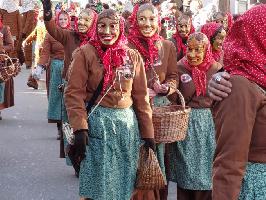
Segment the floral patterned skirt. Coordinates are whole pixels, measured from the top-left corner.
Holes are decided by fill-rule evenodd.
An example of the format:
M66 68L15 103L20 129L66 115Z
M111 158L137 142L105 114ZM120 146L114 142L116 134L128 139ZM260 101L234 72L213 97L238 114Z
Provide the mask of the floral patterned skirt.
M248 163L246 170L245 176L242 182L242 186L239 198L239 200L265 200L266 198L266 164L264 163Z
M170 181L176 182L178 186L183 189L194 190L212 190L212 181L211 177L212 173L212 163L214 155L215 145L215 133L214 124L212 116L210 109L192 109L190 116L186 140L170 144L169 145L169 158L170 162L169 177Z
M138 124L135 114L132 108L118 109L106 108L99 106L91 115L89 119L89 142L87 146L86 157L82 162L81 165L79 180L80 181L79 192L80 196L93 199L94 200L129 200L134 189L139 154L140 140Z
M48 120L61 120L62 118L62 102L63 94L60 90L59 92L58 86L63 82L62 78L63 60L59 60L56 59L52 60L50 68L50 78L49 89L48 108Z

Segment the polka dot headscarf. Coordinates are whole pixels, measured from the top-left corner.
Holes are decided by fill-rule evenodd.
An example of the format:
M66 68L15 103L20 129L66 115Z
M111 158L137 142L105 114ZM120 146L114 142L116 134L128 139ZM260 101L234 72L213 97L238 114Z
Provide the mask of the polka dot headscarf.
M265 88L266 86L266 5L262 4L254 7L245 13L233 24L232 28L227 37L224 43L224 67L229 73L243 76L250 80L255 82Z

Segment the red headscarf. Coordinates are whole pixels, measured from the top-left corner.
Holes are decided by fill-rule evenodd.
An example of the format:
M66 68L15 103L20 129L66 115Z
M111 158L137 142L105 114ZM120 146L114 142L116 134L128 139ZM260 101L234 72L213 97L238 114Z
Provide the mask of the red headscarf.
M208 38L211 43L213 43L214 38L217 34L219 30L223 27L222 24L214 22L210 22L206 24L201 27L201 32L205 34ZM212 50L213 57L217 62L220 61L221 57L223 53L222 50L218 51L214 50Z
M70 17L66 11L62 10L61 11L57 13L56 18L56 24L63 29L69 29L70 27ZM61 27L59 23L59 17L61 14L66 15L68 19L68 23L66 27Z
M131 26L129 32L128 38L129 42L133 44L144 58L145 65L144 65L146 70L151 67L154 63L155 60L158 59L159 55L159 51L155 44L157 43L155 42L162 40L163 38L157 33L156 33L151 37L144 37L140 31L139 28L137 17L138 11L140 6L137 4L134 8L132 15L130 16L130 20ZM148 45L147 49L143 44L144 41ZM158 15L158 23L160 27L160 19Z
M232 74L239 75L243 76L250 80L255 82L265 88L266 88L266 5L262 4L257 6L256 6L249 10L241 16L239 18L234 24L231 30L226 38L223 46L224 50L224 68Z
M86 34L82 33L78 31L78 21L79 20L75 21L75 29L79 36L80 42L81 40L80 46L87 44L90 39L92 38L96 31L96 30L98 15L94 10L86 8L87 9L85 9L80 12L85 12L89 14L90 14L94 15L92 16L93 20L91 27L89 29Z
M199 41L200 40L205 43L206 47L205 55L203 61L200 65L196 66L191 66L188 62L187 57L184 57L184 62L185 68L192 72L192 77L196 90L196 95L199 96L200 94L205 95L206 93L206 88L207 82L206 73L211 66L215 61L212 56L211 50L211 46L209 41L206 36L202 33L201 32L198 32L191 34L188 39L189 40L193 38L195 38Z
M180 35L177 29L177 28L176 26L176 31L175 35L174 33L172 37L176 40L177 52L179 54L181 54L182 51L184 55L186 53L186 49L187 49L186 43L183 42L183 40L187 41L187 39L189 36L191 34L195 32L195 29L192 23L192 19L190 17L190 22L191 28L189 33L186 39L185 37L184 40ZM177 25L178 27L178 22Z
M115 69L125 63L126 55L127 57L126 48L127 40L124 34L124 18L121 17L119 22L120 28L120 34L117 40L113 45L109 46L106 46L102 44L96 30L96 34L93 37L89 42L90 44L96 48L98 55L99 56L104 67L104 81L103 88L102 92L106 91L106 90L109 84L110 85L114 78L115 77L114 70ZM111 11L113 15L117 13L116 12L112 10L109 9L104 11L99 15L100 18L101 14L103 14ZM105 48L107 47L107 48L104 52L103 47ZM106 17L101 17L104 18Z

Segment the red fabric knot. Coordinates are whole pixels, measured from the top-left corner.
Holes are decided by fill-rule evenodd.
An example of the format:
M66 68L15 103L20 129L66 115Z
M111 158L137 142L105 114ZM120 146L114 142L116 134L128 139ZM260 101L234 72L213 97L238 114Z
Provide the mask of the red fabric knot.
M227 36L223 45L224 51L224 69L228 71L229 73L243 76L250 80L255 82L263 87L266 87L266 4L262 4L252 8L239 17L234 23L230 31Z

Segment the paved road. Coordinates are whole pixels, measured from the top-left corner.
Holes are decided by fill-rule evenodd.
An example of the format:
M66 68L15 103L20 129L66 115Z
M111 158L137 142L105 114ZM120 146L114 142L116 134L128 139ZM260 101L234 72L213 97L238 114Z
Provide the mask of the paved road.
M55 124L48 124L46 119L47 105L46 90L35 90L31 89L26 86L26 81L29 71L23 69L19 76L15 78L15 107L10 108L2 112L3 119L0 123L0 200L74 200L79 199L78 192L78 180L74 175L72 168L65 165L64 159L59 159L59 143L56 139L57 130ZM174 186L171 185L169 200L175 200L175 195Z

